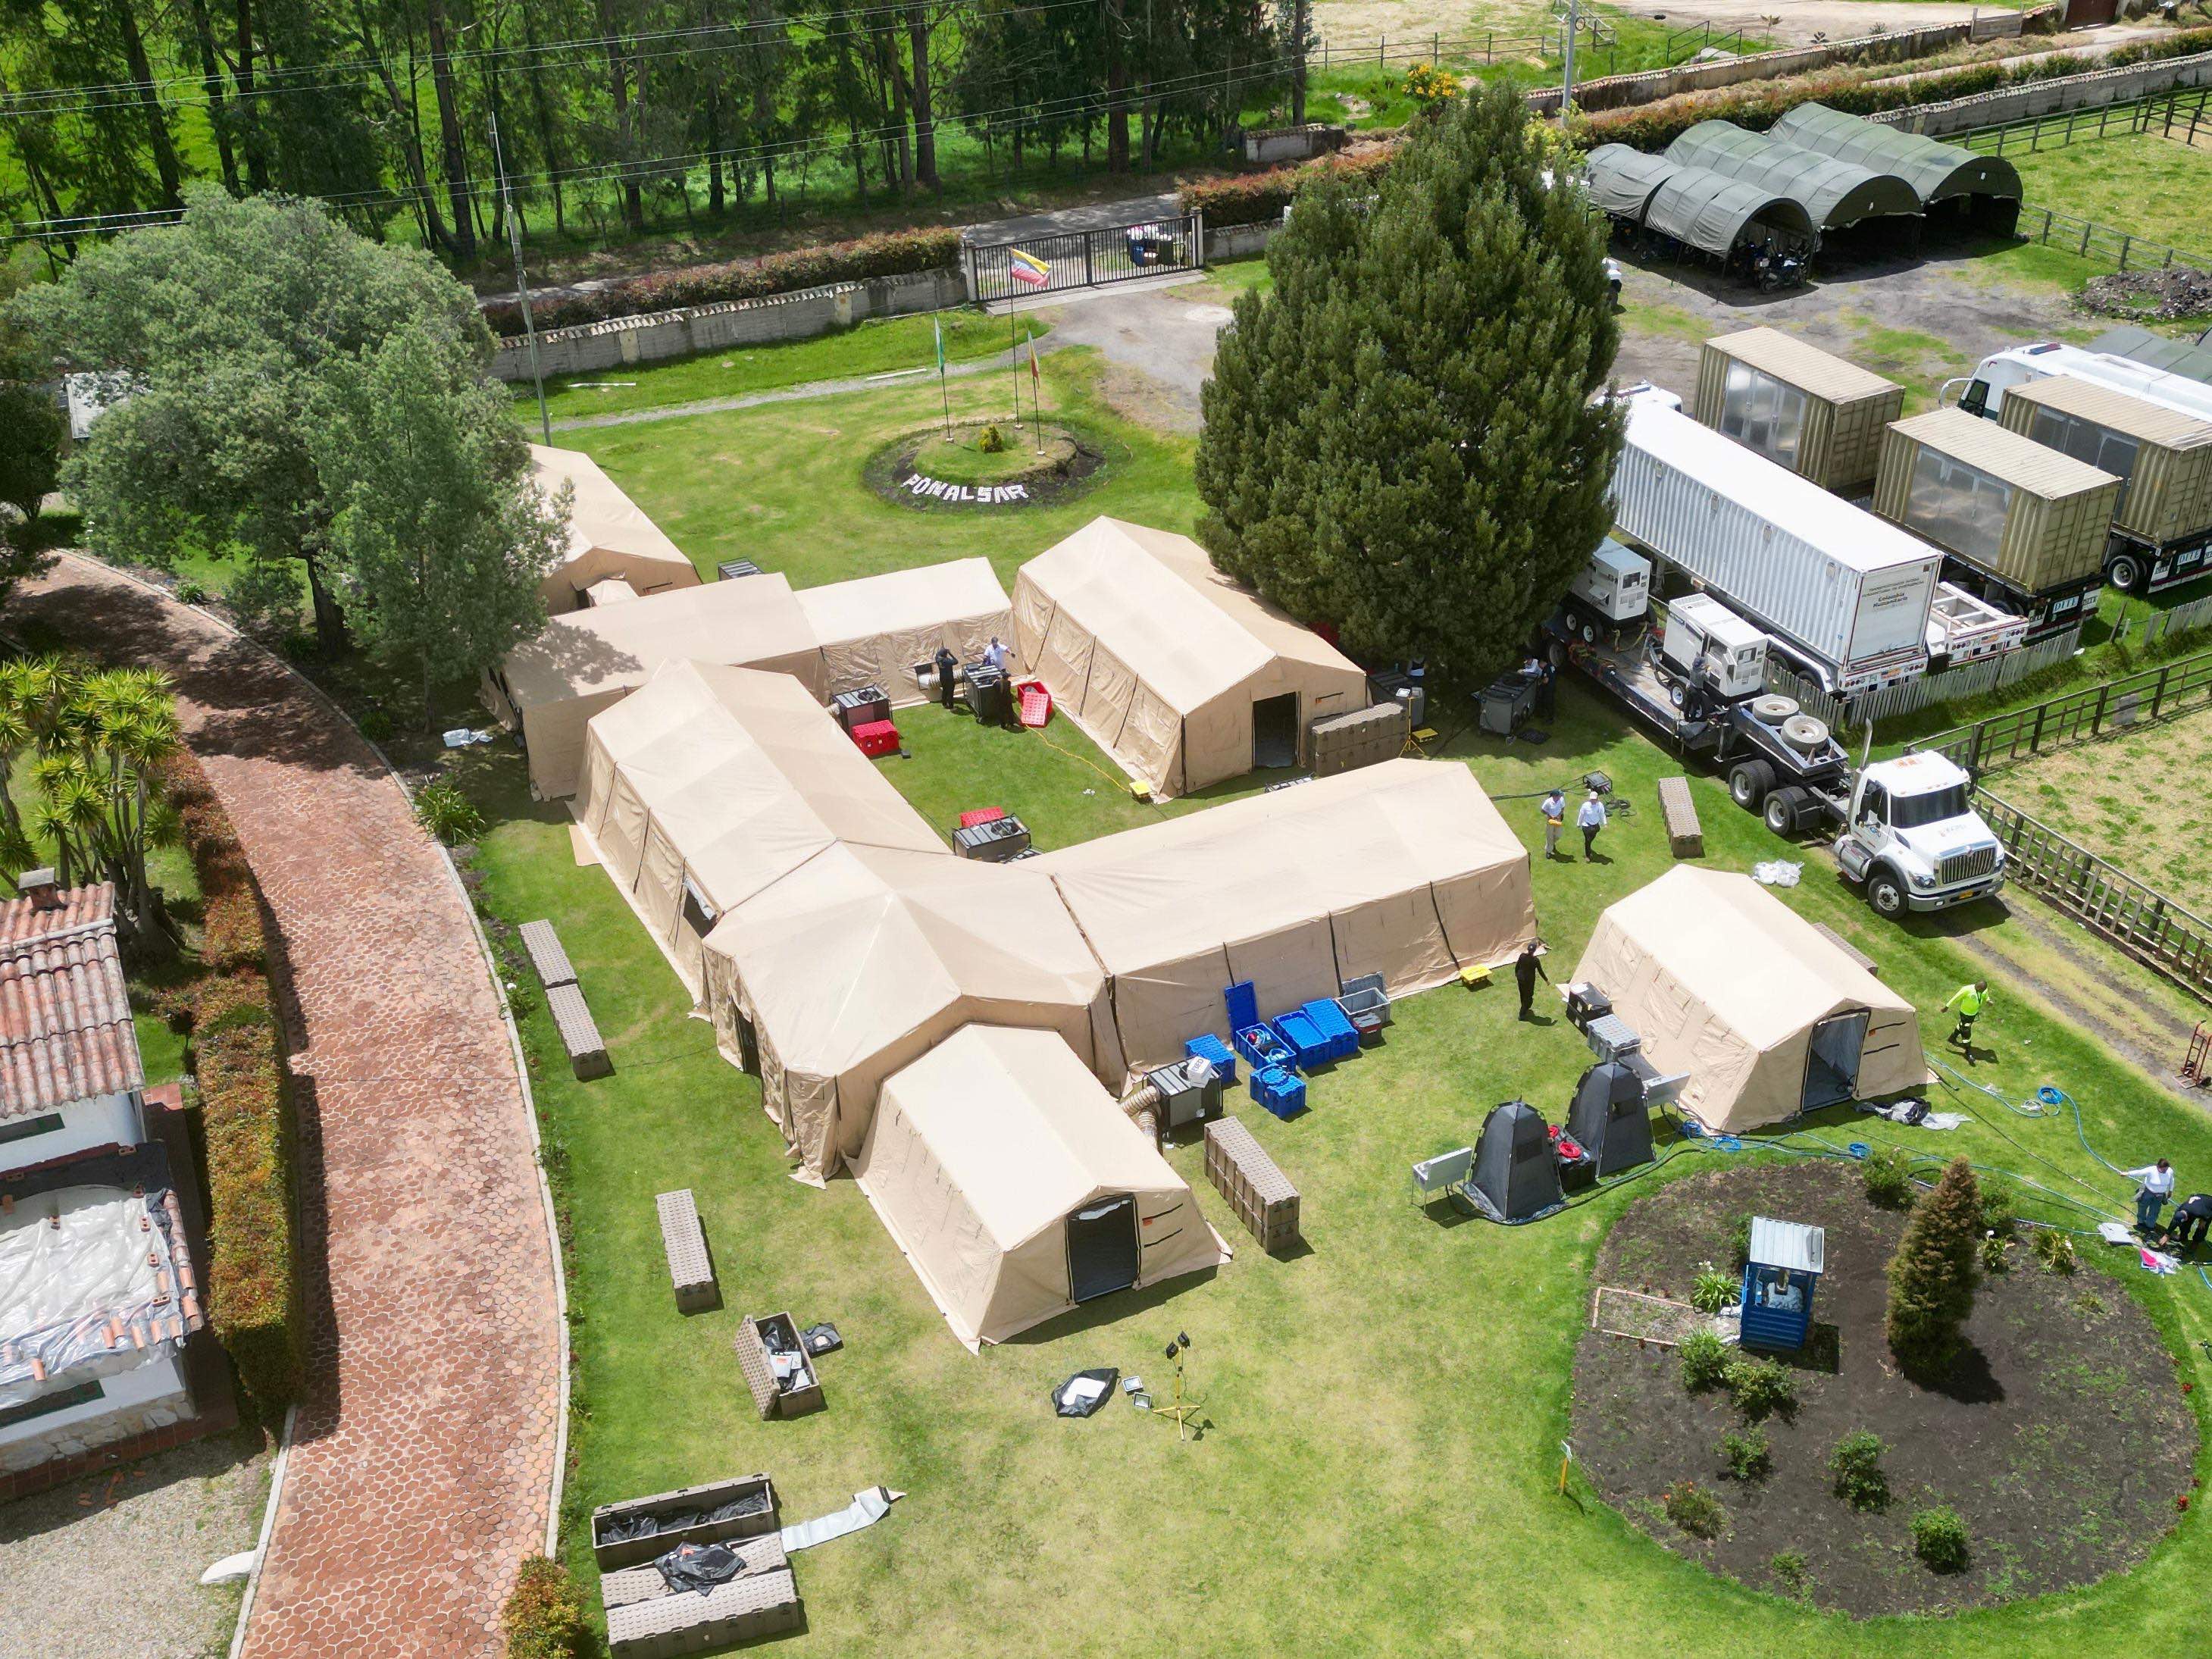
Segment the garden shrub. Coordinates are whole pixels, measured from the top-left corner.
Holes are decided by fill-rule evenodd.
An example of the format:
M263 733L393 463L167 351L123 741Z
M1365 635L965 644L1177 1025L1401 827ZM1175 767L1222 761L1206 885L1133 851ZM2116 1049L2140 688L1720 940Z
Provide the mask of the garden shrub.
M1891 1146L1876 1149L1862 1164L1862 1179L1868 1200L1884 1209L1902 1209L1911 1201L1913 1189L1910 1173L1910 1158L1900 1147Z
M1725 1525L1726 1512L1717 1498L1692 1480L1685 1480L1672 1484L1662 1496L1662 1506L1668 1519L1680 1530L1694 1537L1709 1540L1718 1535Z
M1686 1390L1698 1393L1717 1385L1725 1379L1731 1352L1720 1338L1709 1332L1698 1332L1684 1340L1678 1351L1683 1384Z
M175 591L175 597L183 604L192 605L204 605L210 597L208 589L200 583L187 580L179 585Z
M1844 1436L1832 1449L1827 1464L1834 1493L1858 1510L1878 1510L1886 1507L1891 1496L1881 1459L1887 1448L1875 1433L1861 1431Z
M1358 182L1372 182L1388 165L1392 155L1387 149L1353 158L1334 155L1296 165L1271 168L1262 172L1200 181L1182 187L1176 195L1179 212L1203 214L1208 227L1225 227L1275 221L1304 185L1328 172Z
M1703 1263L1693 1281L1688 1299L1694 1307L1709 1315L1717 1314L1736 1301L1741 1287L1739 1276L1721 1270L1710 1261Z
M2002 1273L2009 1269L2009 1241L1996 1231L1985 1231L1978 1244L1977 1252L1981 1270L1986 1274Z
M1915 1511L1910 1526L1915 1553L1930 1570L1942 1573L1958 1572L1968 1564L1969 1534L1963 1519L1948 1504Z
M372 708L363 713L356 723L362 736L372 743L381 743L392 738L396 727L392 716L381 708Z
M1793 1595L1803 1595L1810 1582L1809 1565L1805 1557L1799 1552L1785 1551L1776 1553L1770 1560L1769 1568L1778 1580Z
M2075 1271L2078 1261L2072 1237L2066 1233L2047 1229L2038 1229L2033 1232L2032 1247L2039 1264L2046 1271L2069 1275Z
M502 1612L506 1659L572 1659L580 1650L586 1627L584 1598L572 1577L560 1564L544 1556L532 1556L525 1560Z
M2019 1220L2016 1194L2009 1186L1991 1183L1981 1188L1980 1222L1984 1231L2008 1240L2014 1236Z
M445 845L453 846L473 840L484 832L485 822L479 810L453 784L439 781L426 787L416 794L413 813L419 825Z
M1978 1257L1981 1204L1977 1178L1965 1158L1954 1158L1934 1188L1914 1207L1897 1252L1887 1267L1889 1286L1886 1334L1893 1353L1908 1373L1935 1373L1950 1364L1960 1350L1978 1279Z
M1797 1402L1796 1380L1787 1368L1773 1358L1751 1358L1740 1355L1728 1363L1723 1379L1737 1406L1753 1422L1778 1413L1786 1416L1795 1409Z
M1752 1213L1746 1212L1739 1215L1732 1225L1729 1238L1729 1256L1738 1274L1748 1262L1753 1219Z
M1754 1427L1746 1431L1729 1431L1723 1434L1717 1446L1724 1471L1729 1477L1745 1483L1763 1479L1771 1471L1771 1448L1765 1433Z
M163 763L162 781L167 798L178 814L184 839L196 872L203 902L201 965L220 974L265 965L266 939L258 888L225 811L215 796L197 759L181 748Z

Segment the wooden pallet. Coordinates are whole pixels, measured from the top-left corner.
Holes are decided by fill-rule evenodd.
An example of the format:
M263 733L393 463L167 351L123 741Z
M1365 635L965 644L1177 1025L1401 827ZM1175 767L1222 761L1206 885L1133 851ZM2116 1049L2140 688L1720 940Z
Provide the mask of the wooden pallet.
M1704 850L1702 828L1686 777L1675 776L1659 780L1658 795L1671 854L1679 859L1703 857Z

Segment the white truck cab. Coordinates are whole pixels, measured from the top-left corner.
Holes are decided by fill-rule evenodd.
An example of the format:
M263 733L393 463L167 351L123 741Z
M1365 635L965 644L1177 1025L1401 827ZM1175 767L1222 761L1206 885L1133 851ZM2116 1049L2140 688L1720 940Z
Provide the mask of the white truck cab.
M1940 753L1918 752L1863 766L1856 776L1843 830L1834 845L1834 854L1846 876L1863 884L1867 902L1877 913L1893 918L1905 911L1935 911L1987 896L2003 884L2004 860L2002 847L1972 805L1972 781L1967 773Z
M1972 375L1945 382L1937 393L1939 404L1949 403L1954 395L1965 411L1996 420L2000 413L2005 392L2014 386L2059 375L2091 381L2198 419L2212 420L2212 387L2183 375L2159 370L2127 358L2057 343L2041 343L2008 349L1984 358Z
M1668 688L1670 701L1680 708L1690 687L1700 687L1729 703L1757 695L1765 690L1768 641L1766 635L1708 594L1689 593L1668 603L1666 626L1659 636L1654 665Z

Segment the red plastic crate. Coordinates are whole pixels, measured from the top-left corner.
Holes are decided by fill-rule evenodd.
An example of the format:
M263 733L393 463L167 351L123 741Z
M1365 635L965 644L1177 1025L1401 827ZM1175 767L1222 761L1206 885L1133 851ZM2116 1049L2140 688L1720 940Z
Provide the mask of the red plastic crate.
M1048 724L1052 717L1054 704L1050 692L1041 681L1030 680L1021 683L1017 689L1019 722L1024 728L1037 729Z
M966 829L981 823L998 821L1006 816L1006 809L994 806L970 810L961 813L958 818L958 828Z
M899 733L895 724L888 720L855 723L850 729L850 737L864 754L872 758L896 752L900 749Z

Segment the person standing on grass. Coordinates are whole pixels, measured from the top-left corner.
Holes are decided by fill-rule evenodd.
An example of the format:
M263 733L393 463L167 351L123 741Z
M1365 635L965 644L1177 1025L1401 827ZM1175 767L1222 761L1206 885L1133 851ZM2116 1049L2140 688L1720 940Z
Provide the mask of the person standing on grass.
M1559 858L1558 848L1559 837L1564 826L1565 807L1563 790L1554 788L1543 798L1540 809L1545 820L1545 855L1547 860L1555 860Z
M1548 975L1540 963L1540 939L1532 939L1525 945L1515 961L1514 969L1519 996L1519 1019L1525 1021L1533 1017L1533 1000L1536 981L1540 976L1548 984Z
M1976 980L1960 987L1944 1005L1945 1010L1957 1010L1957 1025L1948 1041L1971 1051L1974 1024L1986 1006L1990 993L1987 980Z
M1010 651L996 635L993 635L983 653L986 661L1003 676L1009 676Z
M1583 836L1585 861L1595 861L1594 847L1596 837L1607 823L1607 813L1597 791L1591 789L1578 811L1577 823Z
M940 644L933 659L937 677L937 687L943 708L950 713L955 706L955 684L959 661L946 646Z
M2175 1175L2168 1159L2161 1158L2152 1165L2122 1172L2125 1178L2139 1182L2136 1200L2137 1219L2136 1231L2148 1237L2157 1231L2160 1212L2175 1189Z

